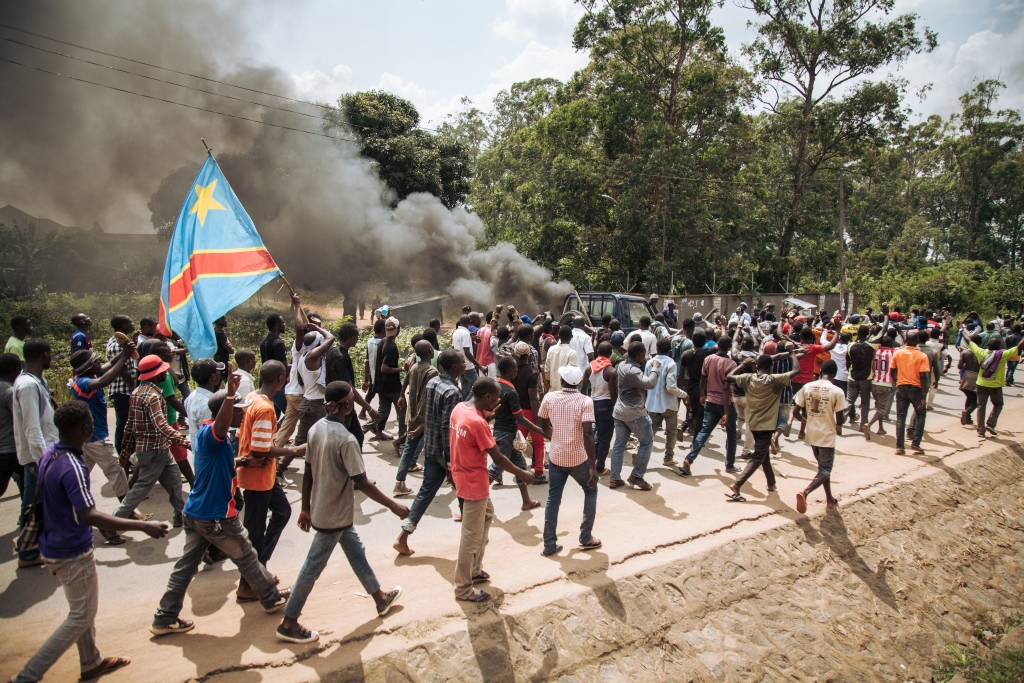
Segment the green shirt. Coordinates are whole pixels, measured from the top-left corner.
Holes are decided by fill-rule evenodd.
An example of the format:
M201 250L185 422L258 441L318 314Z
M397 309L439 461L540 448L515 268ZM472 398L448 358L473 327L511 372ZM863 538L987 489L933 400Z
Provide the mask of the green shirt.
M1017 346L1007 350L1004 350L994 374L987 378L983 376L985 369L979 366L977 381L978 386L989 388L1001 388L1005 386L1005 382L1006 366L1007 362L1019 360L1020 355ZM971 341L969 343L970 349L980 364L991 351L981 347Z
M175 388L169 372L168 372L160 386L165 399L175 396ZM169 424L174 425L177 421L177 413L174 408L171 407L169 403L165 403L167 415L166 416Z
M994 338L999 339L1001 343L1000 348L1006 348L1001 335L998 331L992 330L994 331L984 331L979 334L982 342L980 346L984 349L987 349L990 340Z
M16 355L24 362L24 341L12 335L7 342L4 352L7 353L12 353Z

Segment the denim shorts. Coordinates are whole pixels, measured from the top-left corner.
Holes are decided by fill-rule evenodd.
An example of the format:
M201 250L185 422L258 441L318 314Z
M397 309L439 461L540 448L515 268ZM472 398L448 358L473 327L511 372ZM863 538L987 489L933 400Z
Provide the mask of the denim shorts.
M776 429L779 430L785 430L792 412L792 404L780 404L778 414Z
M515 436L501 433L495 434L495 440L501 453L507 457L515 466L521 469L527 470L528 466L523 453L515 449L513 446ZM532 464L528 467L532 470ZM515 482L519 482L518 477Z

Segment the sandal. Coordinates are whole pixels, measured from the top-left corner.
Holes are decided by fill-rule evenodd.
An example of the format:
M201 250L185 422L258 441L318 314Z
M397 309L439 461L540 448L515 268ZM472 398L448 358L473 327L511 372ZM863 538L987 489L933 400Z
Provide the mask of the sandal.
M122 657L107 657L102 660L100 664L86 672L81 673L80 681L85 681L94 679L112 672L130 664L130 659Z
M457 600L462 601L476 603L481 603L486 602L490 599L490 595L484 591L479 591L477 594L469 598L457 597Z
M620 479L610 479L608 485L610 489L613 489L621 487L625 485L624 481Z
M538 501L531 501L530 503L521 505L521 511L526 511L538 508L542 504Z
M486 571L482 571L481 573L477 575L472 577L472 582L475 586L475 584L489 582L490 576Z
M806 497L803 492L799 492L796 496L797 500L796 509L798 513L802 514L806 513L807 509Z
M777 490L776 486L772 485L766 488L767 493L776 492Z
M602 545L602 541L599 539L591 537L593 538L587 543L581 543L579 547L584 550L592 550L600 548Z
M832 510L839 506L839 502L836 498L833 502L829 503L827 503L826 508L826 510Z
M746 498L738 493L727 493L726 496L730 502L746 502Z

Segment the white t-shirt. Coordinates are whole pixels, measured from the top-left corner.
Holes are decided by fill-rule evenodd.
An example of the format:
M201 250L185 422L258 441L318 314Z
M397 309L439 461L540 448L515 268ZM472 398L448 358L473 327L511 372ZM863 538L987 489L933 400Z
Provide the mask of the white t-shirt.
M375 382L376 376L376 355L380 342L384 340L375 336L368 339L366 348L368 363L369 361L370 379L371 383Z
M302 387L303 391L303 399L308 400L320 400L324 399L325 393L325 387L319 383L322 368L319 366L314 370L309 370L306 366L304 357L297 363L299 367L299 372L303 383ZM319 363L323 364L323 358L321 358Z
M804 408L807 418L805 440L808 445L820 447L834 448L836 441L836 413L847 409L847 403L843 391L827 380L817 380L805 385L794 397L795 404Z
M298 366L301 361L298 350L293 343L292 348L292 361L290 369L289 378L284 390L286 395L301 396L303 393L303 389L298 382ZM299 342L301 345L301 338Z
M236 371L240 376L240 384L236 394L244 398L255 391L255 383L252 375L248 372L238 368Z
M573 327L573 334L568 346L576 352L576 366L585 371L589 363L589 358L588 354L594 353L594 350L591 338L582 330Z
M465 357L467 362L471 363L470 358L465 354L464 349L469 349L471 353L473 348L471 334L467 328L460 326L454 330L452 337L452 347Z
M843 343L839 343L830 351L831 357L837 366L837 374L835 378L838 381L848 381L849 377L847 358L848 345Z
M655 334L648 330L640 330L639 333L641 337L641 340L644 344L647 350L647 357L652 358L657 355L657 338Z
M185 399L184 403L187 413L187 421L189 429L189 436L193 443L193 452L195 452L195 441L202 424L206 420L214 419L207 402L214 394L203 387L198 387L190 393L189 397ZM244 396L248 394L241 394Z

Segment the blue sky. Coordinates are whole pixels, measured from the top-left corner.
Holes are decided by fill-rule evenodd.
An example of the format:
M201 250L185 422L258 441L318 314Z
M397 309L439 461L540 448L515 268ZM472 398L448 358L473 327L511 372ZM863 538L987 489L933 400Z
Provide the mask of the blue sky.
M288 71L300 96L328 101L347 91L380 88L409 98L419 108L425 124L458 109L460 96L469 96L476 105L487 110L495 93L519 80L546 75L564 79L586 63L588 57L571 49L571 35L582 9L570 0L378 0L369 3L346 0L314 0L302 3L276 3L248 14L251 61L269 63ZM957 108L957 97L978 79L999 78L1008 84L1000 105L1024 110L1024 0L897 0L896 11L919 13L923 23L938 31L940 45L933 53L913 56L900 72L912 93L927 83L933 87L923 102L912 96L907 99L917 116L934 113L947 114ZM728 0L714 13L715 21L724 28L731 53L738 58L741 45L753 35L746 25L753 13L737 5L735 0Z

